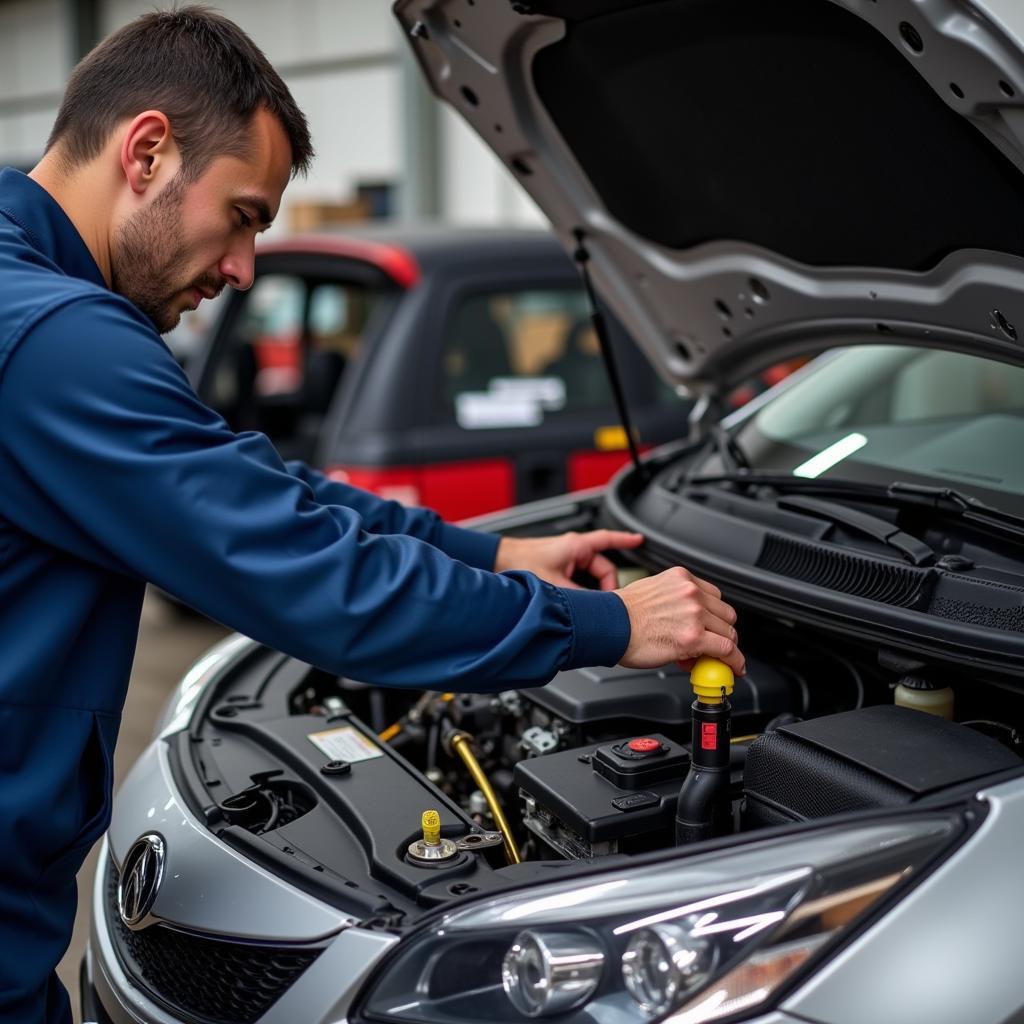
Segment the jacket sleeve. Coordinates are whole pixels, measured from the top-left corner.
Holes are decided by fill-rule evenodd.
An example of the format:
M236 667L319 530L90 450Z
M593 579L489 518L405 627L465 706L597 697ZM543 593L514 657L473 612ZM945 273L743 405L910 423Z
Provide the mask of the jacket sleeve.
M351 508L360 514L364 529L372 533L410 535L431 543L449 555L477 568L493 570L499 540L497 536L464 529L448 523L430 509L406 507L398 502L383 499L367 491L329 478L299 461L290 461L285 464L289 472L309 485L317 501L324 504L337 504Z
M357 508L319 502L313 486L289 472L263 434L233 434L220 417L200 402L166 348L132 306L117 297L99 296L69 303L37 324L10 355L0 381L0 437L18 497L0 495L0 510L21 529L81 558L153 582L213 618L274 648L331 671L375 683L480 691L541 684L562 668L618 662L629 641L626 609L616 594L558 589L525 572L496 574L472 567L414 536L368 531ZM405 522L400 515L363 503L373 525Z

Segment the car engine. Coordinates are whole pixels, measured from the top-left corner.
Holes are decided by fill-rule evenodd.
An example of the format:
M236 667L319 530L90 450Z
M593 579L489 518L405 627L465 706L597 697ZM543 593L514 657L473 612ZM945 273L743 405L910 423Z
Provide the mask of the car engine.
M488 694L386 689L332 675L258 646L208 688L188 730L175 737L174 771L189 805L222 840L296 885L344 907L361 920L389 926L410 913L552 870L554 864L640 854L694 841L931 799L1021 766L1023 707L1015 690L978 678L936 676L918 662L836 641L824 643L807 629L748 613L743 617L747 669L721 707L695 704L692 675L676 665L645 671L616 668L566 670L545 687ZM695 797L691 777L715 773L714 794Z

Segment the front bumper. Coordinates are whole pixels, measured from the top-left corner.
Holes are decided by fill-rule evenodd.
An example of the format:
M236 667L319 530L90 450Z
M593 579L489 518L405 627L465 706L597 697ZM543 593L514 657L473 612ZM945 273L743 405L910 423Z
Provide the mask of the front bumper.
M344 1024L351 1002L369 971L398 939L392 935L360 928L340 911L292 887L223 844L183 804L171 774L165 743L158 740L138 759L120 791L111 828L102 846L92 896L91 935L82 970L83 1019L103 1024L206 1024L228 1020L241 1024ZM156 830L168 841L164 881L152 910L157 923L139 932L128 932L118 916L115 897L117 864L138 834Z
M342 1024L366 975L397 940L393 935L356 927L356 921L336 908L292 886L224 844L189 810L174 781L165 737L187 726L197 696L255 646L248 639L234 636L210 651L186 676L158 731L160 735L133 765L118 794L112 822L102 847L92 894L91 935L80 973L83 1020L106 1024L295 1024ZM116 908L116 876L125 855L140 834L156 831L165 841L166 863L150 916L156 922L138 932L128 931Z
M104 843L93 892L91 937L82 968L83 1020L95 1020L100 1024L202 1024L214 1018L174 1009L167 1000L156 1001L142 986L140 980L129 975L114 930L119 926L111 920L109 873L111 865L108 845ZM345 929L329 940L311 965L301 971L266 1011L253 1019L253 1024L293 1024L297 1020L313 1024L344 1024L352 1000L370 970L397 940L393 936L354 927ZM255 977L222 977L218 984L227 987L235 984L244 998L249 987L260 983ZM197 936L199 942L212 940ZM189 965L182 963L183 974Z

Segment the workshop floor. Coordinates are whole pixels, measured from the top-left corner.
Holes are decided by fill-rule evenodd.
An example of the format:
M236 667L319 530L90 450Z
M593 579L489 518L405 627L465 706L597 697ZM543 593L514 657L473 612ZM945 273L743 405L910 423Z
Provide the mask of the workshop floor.
M225 628L197 616L174 609L157 596L148 593L144 606L138 646L115 757L115 790L131 765L149 742L158 712L176 683L200 654L225 635ZM57 970L61 979L71 994L75 1024L80 1024L78 989L78 969L88 939L90 919L90 897L98 845L90 855L78 876L79 902L73 937L68 951Z

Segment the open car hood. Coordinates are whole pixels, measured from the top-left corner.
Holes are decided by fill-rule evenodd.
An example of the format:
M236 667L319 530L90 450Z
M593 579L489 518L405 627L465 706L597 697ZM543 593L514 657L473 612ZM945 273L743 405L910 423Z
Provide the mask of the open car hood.
M694 393L718 390L771 362L837 345L899 338L1024 364L1024 4L1019 0L533 0L398 0L394 7L433 90L463 116L536 200L571 253L582 236L597 290L670 383Z

